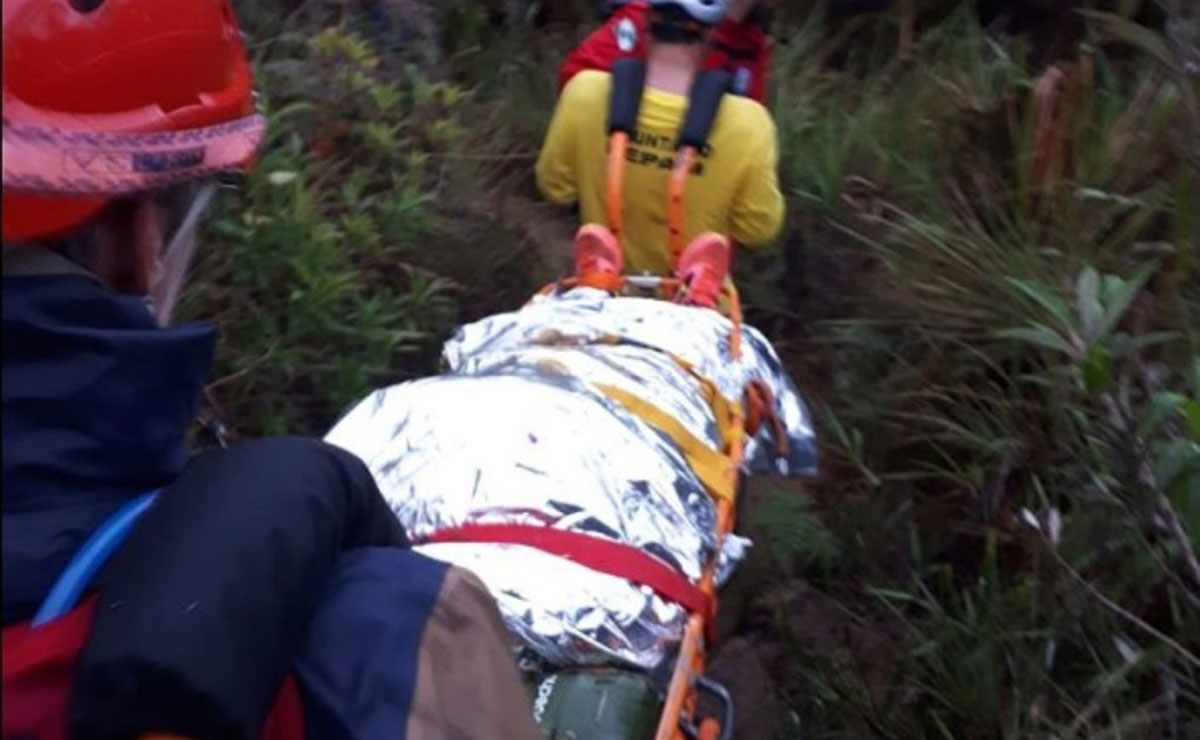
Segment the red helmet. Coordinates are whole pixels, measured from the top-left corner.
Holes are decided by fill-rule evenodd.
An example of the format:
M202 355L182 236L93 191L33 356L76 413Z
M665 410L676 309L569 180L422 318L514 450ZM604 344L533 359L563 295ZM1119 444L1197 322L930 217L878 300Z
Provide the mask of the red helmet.
M227 0L3 0L3 241L47 238L71 230L95 215L111 197L248 167L262 140L265 123L256 113L250 68L236 20Z

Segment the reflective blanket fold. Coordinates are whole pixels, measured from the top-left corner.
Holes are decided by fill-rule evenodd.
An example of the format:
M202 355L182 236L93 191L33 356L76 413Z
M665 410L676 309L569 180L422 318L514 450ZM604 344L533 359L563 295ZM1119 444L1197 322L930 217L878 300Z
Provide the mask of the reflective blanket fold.
M768 387L787 438L787 456L780 458L769 424L747 440L743 472L810 476L816 469L815 443L808 411L770 344L756 329L742 326L742 357L736 362L729 355L730 320L716 313L651 299L613 298L592 289L576 289L560 296L537 298L521 310L492 316L461 328L443 349L444 374L374 391L337 423L326 439L364 458L400 521L417 542L443 531L474 524L510 524L558 528L623 543L655 557L695 583L717 544L715 495L734 495L721 484L722 404L740 404L745 386L755 380ZM474 570L496 597L510 629L520 642L554 664L583 664L618 661L654 668L680 639L687 612L644 586L524 545L440 541L419 547L425 554ZM719 583L741 558L748 541L729 536L721 549Z

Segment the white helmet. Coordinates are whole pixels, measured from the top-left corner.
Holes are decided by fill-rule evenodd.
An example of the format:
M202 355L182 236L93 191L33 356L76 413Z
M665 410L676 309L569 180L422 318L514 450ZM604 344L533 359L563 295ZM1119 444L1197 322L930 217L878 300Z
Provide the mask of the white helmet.
M715 25L724 17L729 0L650 0L650 7L666 7L673 6L681 8L692 18L698 22L710 26Z

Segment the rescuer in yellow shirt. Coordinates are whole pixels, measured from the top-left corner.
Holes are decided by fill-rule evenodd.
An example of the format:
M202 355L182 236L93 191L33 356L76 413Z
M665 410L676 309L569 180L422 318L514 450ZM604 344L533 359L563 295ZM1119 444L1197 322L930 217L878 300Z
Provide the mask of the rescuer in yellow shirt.
M671 273L667 221L667 184L679 134L688 106L688 93L705 55L707 34L724 13L726 0L651 0L646 80L635 133L630 137L624 187L624 272L665 275ZM784 220L784 200L778 185L776 129L768 111L754 100L727 94L722 100L710 134L708 148L701 153L686 186L684 237L686 243L707 232L725 235L746 248L764 247L776 237ZM602 71L579 72L563 89L536 166L538 188L549 201L566 206L578 202L584 224L605 224L607 122L612 76Z

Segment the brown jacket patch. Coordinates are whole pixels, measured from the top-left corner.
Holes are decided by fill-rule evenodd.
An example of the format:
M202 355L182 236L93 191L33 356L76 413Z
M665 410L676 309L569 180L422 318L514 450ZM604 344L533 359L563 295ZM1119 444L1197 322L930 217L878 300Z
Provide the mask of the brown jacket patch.
M531 701L520 678L510 650L512 639L489 592L476 575L452 565L447 571L442 588L422 636L416 682L407 729L408 740L540 740L541 735L533 719Z

